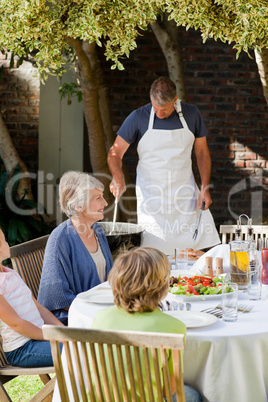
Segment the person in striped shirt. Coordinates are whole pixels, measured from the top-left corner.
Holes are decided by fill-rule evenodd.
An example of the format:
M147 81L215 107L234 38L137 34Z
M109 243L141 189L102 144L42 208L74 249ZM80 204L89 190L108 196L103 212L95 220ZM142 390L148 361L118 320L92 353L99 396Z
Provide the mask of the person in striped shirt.
M37 301L33 296L31 291L21 278L15 271L0 264L0 334L2 338L3 350L8 361L12 365L23 367L32 367L53 366L53 361L49 341L44 340L42 330L43 323L64 326L54 315ZM10 257L10 250L2 230L0 228L0 262Z

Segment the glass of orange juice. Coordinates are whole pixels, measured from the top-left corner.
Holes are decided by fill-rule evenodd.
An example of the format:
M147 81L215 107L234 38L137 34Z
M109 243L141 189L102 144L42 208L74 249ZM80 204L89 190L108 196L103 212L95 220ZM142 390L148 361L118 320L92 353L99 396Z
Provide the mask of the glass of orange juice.
M249 286L250 282L250 270L248 250L249 250L249 243L245 241L236 240L229 243L230 245L230 271L231 281L237 283L239 290L248 291Z

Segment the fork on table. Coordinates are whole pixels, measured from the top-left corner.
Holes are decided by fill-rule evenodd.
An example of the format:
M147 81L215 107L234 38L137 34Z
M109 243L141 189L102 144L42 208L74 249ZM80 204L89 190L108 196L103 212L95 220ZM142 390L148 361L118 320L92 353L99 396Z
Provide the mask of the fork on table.
M222 316L222 309L221 311L220 307L217 306L212 308L207 308L203 310L200 311L203 312L215 315L216 317L221 318Z
M203 312L204 312L215 315L216 316L219 318L223 317L222 316L222 305L220 304L213 308L208 308L200 311ZM239 304L238 307L238 312L247 313L251 311L253 309L253 305L247 305Z

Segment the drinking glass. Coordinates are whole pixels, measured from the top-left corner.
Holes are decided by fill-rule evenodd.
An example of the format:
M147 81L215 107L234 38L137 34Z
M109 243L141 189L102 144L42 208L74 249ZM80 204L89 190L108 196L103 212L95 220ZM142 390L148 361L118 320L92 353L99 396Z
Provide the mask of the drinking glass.
M257 242L257 247L258 251L262 251L262 249L267 247L268 246L267 239L265 238L259 238Z
M258 261L256 261L256 265L251 267L250 274L250 279L248 293L249 300L260 300L261 298L262 283L261 276L261 268L258 263Z
M175 251L175 263L176 269L181 270L187 270L188 268L188 250L187 248L182 250L178 248L176 248Z
M238 313L238 284L236 283L230 282L232 283L223 283L222 288L222 317L223 321L232 322L237 321Z
M233 241L229 243L230 245L230 269L231 281L237 283L239 290L248 291L250 278L250 270L248 250L249 250L249 243L245 241Z

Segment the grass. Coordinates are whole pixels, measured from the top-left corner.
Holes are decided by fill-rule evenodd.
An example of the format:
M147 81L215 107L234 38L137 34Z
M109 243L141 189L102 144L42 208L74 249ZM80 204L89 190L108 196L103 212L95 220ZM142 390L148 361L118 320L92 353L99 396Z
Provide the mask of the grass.
M38 375L34 376L20 376L15 378L4 385L6 390L13 402L27 402L44 386Z

